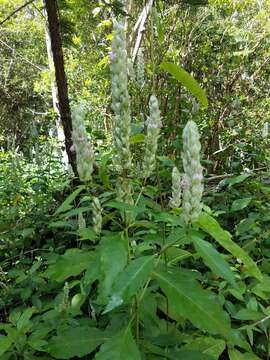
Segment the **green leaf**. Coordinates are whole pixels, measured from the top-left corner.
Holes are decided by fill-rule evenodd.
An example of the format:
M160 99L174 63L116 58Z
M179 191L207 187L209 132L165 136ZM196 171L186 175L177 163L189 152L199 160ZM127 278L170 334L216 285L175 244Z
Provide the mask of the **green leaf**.
M135 144L144 142L145 138L145 135L143 133L139 133L139 134L134 135L129 138L129 143L131 144Z
M103 278L100 284L99 291L100 289L100 300L103 302L107 302L107 297L111 295L112 286L119 273L124 269L127 263L127 252L126 247L120 233L113 236L103 238L100 244L100 260L102 276Z
M48 269L44 272L44 276L50 279L58 282L62 282L68 278L72 276L77 276L88 267L90 262L93 258L93 252L85 252L82 250L74 248L76 249L70 249L66 251L64 255L59 256L56 262L48 267Z
M261 281L263 280L263 276L255 263L244 250L232 241L230 233L222 229L217 221L212 217L208 214L203 212L197 222L201 229L202 229L209 234L222 246L234 256L242 261L246 268L249 273L256 278Z
M76 357L82 357L94 351L99 345L103 343L108 339L102 331L96 328L92 328L87 326L83 326L79 327L71 327L65 330L62 330L58 335L51 338L47 347L46 346L46 351L52 356L57 359L70 359Z
M97 360L141 360L141 356L136 344L132 336L130 328L129 328L121 332L109 340L101 346L100 350L97 354L94 359Z
M160 66L162 69L168 72L177 80L184 86L196 97L203 107L208 107L208 101L204 91L193 77L181 67L175 64L168 62L163 62Z
M10 347L12 343L11 339L9 337L0 335L0 355L3 355Z
M77 230L77 234L79 235L81 241L82 240L86 240L95 241L96 239L96 234L92 228L82 228Z
M243 175L239 175L239 176L228 179L226 179L226 184L228 184L230 189L233 185L241 183L251 176L251 174L241 174Z
M225 279L234 286L236 286L234 274L231 270L229 265L220 254L210 243L203 240L197 237L193 236L192 238L196 250L198 254L202 257L205 264L217 275Z
M225 337L229 337L230 327L230 321L227 314L219 304L217 297L215 294L207 290L203 290L197 281L185 277L181 277L181 270L177 273L155 272L154 275L158 282L162 290L167 296L169 304L169 308L171 308L173 313L188 319L192 322L194 326L213 334L220 334Z
M23 312L19 318L17 324L17 329L20 330L25 329L23 328L28 328L30 324L30 319L32 315L33 315L36 310L34 307L32 307L23 311Z
M233 202L231 207L231 211L238 211L243 209L247 207L250 203L252 199L253 198L250 197L246 198L238 199L234 201Z
M79 194L79 193L86 188L84 187L86 186L82 185L78 187L73 193L69 195L66 199L55 212L53 215L56 215L68 211L66 210L70 210L72 207L72 205L70 205Z
M229 352L229 356L230 360L259 360L259 359L255 354L251 353L246 353L248 352L242 353L235 349L229 349L228 352Z
M198 350L201 354L210 356L212 360L218 360L220 356L224 350L226 345L224 341L220 339L215 339L211 337L199 337L183 347L183 349Z
M191 349L182 348L178 349L180 350L170 351L168 355L171 360L181 359L186 360L214 360L214 358L206 354L203 354L199 351L195 349Z
M250 321L250 320L254 321L258 321L264 318L263 314L254 310L248 309L242 309L237 312L237 313L233 315L233 318L240 320L246 321Z
M104 205L111 208L114 208L123 211L130 211L130 212L135 214L140 213L145 211L147 209L143 206L138 206L127 204L122 202L114 201L110 201Z
M115 286L113 287L113 291L112 298L107 307L105 311L106 312L113 310L116 306L117 302L114 300L117 299L119 304L130 300L132 296L134 296L139 289L143 287L149 276L154 267L155 261L155 256L143 256L132 261L127 267L115 280Z

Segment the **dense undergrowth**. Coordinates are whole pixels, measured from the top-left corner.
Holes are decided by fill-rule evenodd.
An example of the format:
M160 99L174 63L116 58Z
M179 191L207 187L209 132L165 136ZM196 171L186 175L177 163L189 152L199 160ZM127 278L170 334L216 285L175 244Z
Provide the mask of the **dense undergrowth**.
M205 190L203 215L188 235L185 231L177 210L168 211L169 190L163 191L153 184L145 186L142 191L137 181L134 181L134 198L140 198L135 206L116 202L111 181L106 191L102 182L104 174L96 175L92 187L79 186L62 202L64 188L59 190L58 179L51 174L48 180L51 185L44 188L44 183L37 178L32 166L26 172L23 168L17 179L17 185L25 190L28 178L35 179L33 187L11 206L7 206L5 198L1 197L1 207L9 211L1 224L1 335L0 339L1 359L64 359L82 357L86 359L94 358L99 346L104 343L96 358L139 359L138 346L144 359L210 359L227 358L228 350L231 359L256 359L255 355L248 354L252 349L261 360L268 357L268 322L269 314L268 299L270 290L269 265L269 194L268 173L258 174L245 174L223 180L217 184L209 183ZM103 220L101 236L96 237L92 220L92 197L98 195L103 209ZM169 160L160 175L158 183L166 183L170 181L171 164ZM122 223L121 215L125 211L132 215L132 222L127 229ZM1 174L12 175L8 170L12 163L11 158L7 158ZM233 248L237 243L255 262ZM219 227L217 220L233 235L234 246L229 235ZM5 230L8 219L13 221L13 229ZM46 201L46 209L40 195L40 186ZM10 216L15 205L18 217ZM122 291L124 302L118 297ZM220 256L212 246L217 247Z

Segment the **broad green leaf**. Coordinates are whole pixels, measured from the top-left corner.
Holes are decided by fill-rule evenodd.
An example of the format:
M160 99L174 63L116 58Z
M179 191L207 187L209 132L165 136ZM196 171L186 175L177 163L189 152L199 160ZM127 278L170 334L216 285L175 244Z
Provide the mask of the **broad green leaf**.
M225 279L234 286L236 286L235 282L235 278L233 273L231 270L229 265L220 254L210 243L203 240L194 236L192 237L195 248L198 254L202 257L205 264L217 275Z
M240 175L226 180L226 184L230 185L229 186L229 188L236 184L242 183L244 181L252 175L250 174L242 174Z
M18 330L21 330L28 327L30 323L30 319L33 314L34 314L36 308L32 307L23 311L23 312L18 320L17 325Z
M224 341L220 339L216 339L211 337L199 337L183 347L183 349L198 350L201 354L210 356L213 360L218 360L220 356L224 350L226 345Z
M92 228L90 228L86 227L86 228L79 229L78 228L77 233L80 237L80 240L86 240L95 241L96 239L96 234Z
M264 318L264 315L261 313L254 310L248 309L242 309L237 312L237 313L233 315L233 318L240 320L246 321L250 321L250 320L254 321L258 321Z
M187 251L173 246L173 247L168 248L168 250L166 250L166 256L168 263L168 265L176 264L176 263L180 262L185 259L194 255Z
M71 327L67 329L62 331L57 335L52 337L49 341L46 351L52 356L57 359L70 359L76 357L82 357L94 351L99 345L103 343L108 339L102 331L98 329L85 326L79 327Z
M225 337L229 337L230 327L230 321L228 316L219 303L216 295L208 290L203 290L197 281L185 277L181 277L181 270L179 273L159 272L155 272L154 276L157 280L162 290L167 296L169 304L169 308L171 308L173 313L177 314L182 317L186 318L192 322L194 326L213 334L220 334Z
M140 213L146 210L146 208L141 206L137 206L124 203L115 201L109 201L109 202L105 204L105 206L117 209L123 211L128 211L135 214Z
M0 335L0 355L2 355L9 349L12 344L12 343L11 339L7 336Z
M255 354L251 353L246 353L248 352L242 353L235 349L229 349L228 352L229 352L229 356L230 360L259 360L259 359Z
M139 133L139 134L134 135L130 137L129 142L131 144L135 144L144 142L145 138L145 135L143 133Z
M84 187L86 186L82 185L78 187L73 193L68 196L65 200L55 212L54 215L56 215L67 211L71 209L72 207L72 205L70 205L80 193L80 192L86 188Z
M253 198L249 197L247 198L238 199L234 201L233 202L231 207L231 211L239 211L247 207L250 203L252 199Z
M141 356L136 344L132 336L130 328L128 328L118 334L109 340L101 346L100 351L96 355L94 359L97 360L141 360Z
M181 67L175 64L168 62L163 62L160 66L162 69L168 72L177 80L191 92L197 99L201 104L204 107L208 107L208 101L204 91L193 77Z
M249 273L256 278L261 281L263 280L263 276L255 263L244 250L232 241L230 233L222 229L218 222L212 217L208 214L203 212L197 222L201 229L202 229L207 233L211 235L220 245L228 251L234 256L242 261L246 268Z
M121 237L120 233L110 237L104 237L100 244L100 259L102 280L99 287L100 293L100 300L103 302L107 302L107 297L111 295L112 286L119 273L124 269L127 263L127 250L124 241Z
M58 281L56 282L61 282L72 276L76 276L86 269L93 258L93 252L88 251L87 253L82 250L78 249L74 249L70 249L66 251L64 255L59 256L56 262L48 267L48 268L44 273L45 277L47 277L51 280Z
M111 311L116 306L115 298L120 300L117 301L120 303L130 300L133 295L135 295L137 291L143 287L149 276L154 267L155 260L155 256L143 256L132 261L127 267L115 280L115 284L113 288L113 293L112 298L107 307L105 311Z

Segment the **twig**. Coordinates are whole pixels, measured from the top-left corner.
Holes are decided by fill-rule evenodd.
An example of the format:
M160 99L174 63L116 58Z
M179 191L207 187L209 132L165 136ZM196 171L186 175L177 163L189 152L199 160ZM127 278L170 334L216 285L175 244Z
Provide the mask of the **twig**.
M2 25L11 18L18 12L25 8L27 6L34 2L36 0L30 0L19 7L7 16L4 20L0 22L0 26Z
M208 182L216 180L220 180L231 177L239 175L240 174L229 173L231 174L227 174L212 176L208 178L205 178L204 182ZM255 172L267 169L266 165L265 167L262 167L251 170L249 173L247 172L246 174L251 174Z
M24 61L31 65L37 69L41 71L45 70L43 69L45 68L40 67L37 65L33 63L29 60L20 55L21 54L16 53L16 57L17 56L20 58ZM4 41L0 39L0 43L5 46L13 52L14 52L14 49L5 42Z
M148 17L150 11L153 5L154 1L155 0L149 0L147 4L145 5L139 18L135 26L135 29L137 29L139 22L140 24L138 30L137 38L135 44L132 55L132 61L134 62L138 52L142 39L144 28L144 26ZM139 21L140 19L140 23Z

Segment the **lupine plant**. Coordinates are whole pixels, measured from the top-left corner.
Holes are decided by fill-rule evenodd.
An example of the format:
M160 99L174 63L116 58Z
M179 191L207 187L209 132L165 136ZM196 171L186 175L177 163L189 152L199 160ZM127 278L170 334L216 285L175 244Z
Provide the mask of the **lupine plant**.
M91 186L85 183L76 189L53 214L50 229L60 226L67 228L67 241L73 236L79 245L63 252L61 246L55 252L48 248L48 254L36 261L30 269L12 272L19 285L28 289L22 300L33 305L25 310L15 309L10 315L10 323L1 325L0 346L1 359L55 359L136 360L184 359L217 360L222 356L231 360L258 359L251 349L256 333L268 333L264 325L269 317L268 297L269 293L269 278L262 275L257 265L219 224L210 208L203 206L203 170L200 160L201 145L198 127L193 120L189 120L184 127L182 137L183 148L182 153L183 175L175 165L171 166L172 174L172 186L166 195L160 193L158 172L155 168L157 144L161 123L157 99L152 96L150 100L150 112L145 140L144 176L134 176L130 148L130 114L128 90L124 28L121 22L116 22L111 54L113 126L114 159L106 178L108 190L104 191L101 184L104 174L99 179L93 176L93 151L87 139L81 107L75 108L73 115L73 137L78 163L78 172L83 183L92 181ZM48 284L55 297L54 301L48 301L44 289ZM238 327L235 320L241 318L250 321L244 326ZM214 246L214 242L228 252L225 257ZM266 300L258 305L257 297ZM36 273L40 269L41 274L36 280Z

